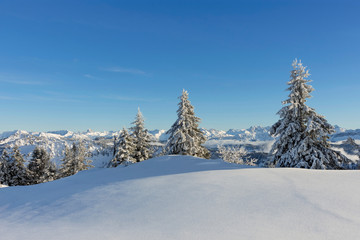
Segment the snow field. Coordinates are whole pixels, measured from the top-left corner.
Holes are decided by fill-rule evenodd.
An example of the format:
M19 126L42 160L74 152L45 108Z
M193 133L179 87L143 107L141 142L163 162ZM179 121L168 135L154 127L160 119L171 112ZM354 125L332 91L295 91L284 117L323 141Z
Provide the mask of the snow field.
M360 192L358 185L360 178L360 171L331 171L292 169L271 169L253 168L229 164L216 160L208 160L186 156L165 156L152 159L123 168L109 169L95 169L79 173L74 176L47 183L32 186L3 188L0 191L0 233L1 239L123 239L357 239L360 235Z

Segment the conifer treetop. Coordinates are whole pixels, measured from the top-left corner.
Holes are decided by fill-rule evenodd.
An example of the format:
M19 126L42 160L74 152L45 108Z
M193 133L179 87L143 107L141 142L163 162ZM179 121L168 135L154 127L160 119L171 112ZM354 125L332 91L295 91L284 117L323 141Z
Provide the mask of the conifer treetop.
M135 120L132 124L134 124L135 125L129 129L133 131L132 132L131 134L134 139L135 149L134 148L133 158L137 161L135 162L140 162L148 159L152 157L153 150L151 148L150 143L151 141L150 136L145 126L144 122L144 118L140 110L138 107L138 111Z
M133 130L135 132L142 131L145 127L144 123L144 119L143 115L140 110L140 107L138 107L138 111L136 115L136 117L134 121L134 122L131 123L135 125L130 129Z

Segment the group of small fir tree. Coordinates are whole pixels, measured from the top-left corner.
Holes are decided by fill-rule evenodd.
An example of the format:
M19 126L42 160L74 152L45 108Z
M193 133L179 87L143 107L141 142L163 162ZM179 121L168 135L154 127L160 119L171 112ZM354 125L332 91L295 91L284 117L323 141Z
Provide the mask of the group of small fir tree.
M125 128L123 128L119 137L114 139L114 157L110 162L109 167L116 167L120 165L128 165L132 163L140 162L148 159L152 157L153 151L151 144L151 135L147 132L149 131L145 128L144 119L139 107L134 123L133 121L133 127L130 128L130 132Z
M86 152L82 143L76 144L74 143L71 149L65 148L65 156L62 160L62 164L60 168L57 168L55 164L51 159L49 153L44 148L37 146L33 151L30 159L27 165L23 154L22 154L17 146L13 147L10 153L5 149L2 152L0 159L0 184L9 186L30 185L42 183L55 180L60 178L69 176L75 174L80 171L88 169L93 166L90 165L91 161L86 159Z
M88 154L86 149L83 143L81 141L78 143L73 143L72 147L70 148L66 146L65 147L65 151L63 159L61 161L61 166L59 170L59 175L62 177L67 177L75 174L79 172L80 171L86 170L92 168L93 166L91 165L92 161L88 159Z

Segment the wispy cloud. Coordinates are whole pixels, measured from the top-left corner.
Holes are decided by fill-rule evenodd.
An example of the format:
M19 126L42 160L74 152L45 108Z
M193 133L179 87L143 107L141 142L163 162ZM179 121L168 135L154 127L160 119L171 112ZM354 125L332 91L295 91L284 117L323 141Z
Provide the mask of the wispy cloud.
M60 102L65 102L78 103L85 102L83 101L78 99L66 97L67 96L47 96L31 95L33 96L29 96L25 99L35 101L43 101Z
M19 98L9 96L6 96L0 95L0 100L22 100Z
M127 73L139 75L148 75L147 73L141 70L137 69L130 68L116 67L111 67L109 68L102 68L103 71L113 72L122 73Z
M78 95L74 96L70 96L61 92L53 91L43 91L43 94L41 95L34 95L32 96L33 100L45 101L64 102L83 103L85 99L83 96Z
M17 97L8 96L4 96L0 95L0 100L17 100L29 102L29 101L50 102L79 103L83 103L84 101L80 98L82 97L75 96L77 97L72 97L64 95L62 93L50 91L44 91L44 92L36 94L30 94L22 95L21 98Z
M122 101L131 101L148 102L153 102L160 101L160 99L150 99L149 97L149 99L133 97L123 96L113 95L110 95L106 96L101 96L101 98L113 100Z
M18 101L23 101L30 102L28 101L34 102L32 101L39 102L53 102L74 103L83 103L87 102L88 98L87 96L82 96L76 95L75 97L73 96L66 95L60 92L48 91L44 91L39 93L31 94L22 94L21 97L15 96L4 95L0 94L0 100L4 100L13 101L17 100Z
M39 86L42 85L52 85L56 83L58 81L53 79L53 75L49 76L50 75L46 75L36 74L37 75L31 74L24 74L14 73L4 72L0 72L0 83L10 84L19 85Z
M0 78L0 82L7 83L9 83L19 85L42 85L46 83L39 81L32 81L22 80L8 79L4 79Z
M84 74L83 76L87 78L96 80L100 80L101 79L90 74Z

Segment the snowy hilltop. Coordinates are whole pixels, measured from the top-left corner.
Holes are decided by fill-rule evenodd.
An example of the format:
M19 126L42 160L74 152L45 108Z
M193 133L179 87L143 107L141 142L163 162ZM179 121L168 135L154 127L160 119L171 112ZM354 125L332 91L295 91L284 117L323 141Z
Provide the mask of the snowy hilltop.
M360 176L357 171L314 171L299 169L282 169L252 168L239 165L225 163L219 160L209 160L187 156L165 156L152 159L123 168L109 168L88 170L56 181L25 187L12 187L0 189L0 231L1 239L35 239L39 240L52 239L150 239L280 239L327 239L357 239L360 234L360 213L357 209L360 198L358 187Z

